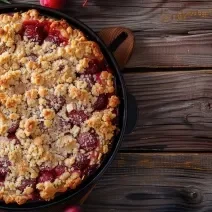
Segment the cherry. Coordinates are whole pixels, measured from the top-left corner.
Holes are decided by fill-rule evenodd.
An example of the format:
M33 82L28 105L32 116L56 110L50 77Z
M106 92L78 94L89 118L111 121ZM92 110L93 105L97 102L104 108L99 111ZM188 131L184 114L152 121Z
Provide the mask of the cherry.
M59 9L63 7L65 5L66 1L67 0L40 0L40 4L43 6L52 8Z
M95 149L96 148L98 144L98 140L95 134L88 132L84 132L86 133L82 133L78 136L77 140L80 145L80 147L86 151L90 151Z
M87 69L86 67L85 74L95 74L101 71L101 66L98 60L96 59L94 59L90 61L89 60L88 67Z
M76 169L83 170L89 165L90 161L86 156L82 154L78 154L75 161L74 165L73 165Z
M95 110L102 110L106 108L108 103L108 96L106 94L103 94L99 95L97 100L94 104L94 106L93 106Z
M48 37L44 40L52 42L59 46L61 45L59 44L64 44L66 45L68 41L66 38L62 37L61 33L59 32L61 31L55 30L51 30L48 35Z
M67 212L82 212L82 209L78 206L72 206L68 208L64 211Z
M62 175L65 171L65 166L57 165L59 166L55 167L54 171L55 171L56 176L58 176Z
M28 20L30 21L25 21L23 24L23 36L25 36L30 40L34 42L38 42L39 44L43 44L42 43L46 37L47 37L48 33L45 29L43 24L36 20Z
M20 185L18 189L23 192L26 187L31 187L35 188L36 183L36 179L24 179L23 181L22 179L21 186Z
M66 102L65 98L61 96L57 97L59 96L52 95L48 101L48 103L49 107L53 108L57 114L59 112L65 104Z
M53 182L55 178L54 176L54 172L53 171L49 171L45 170L46 171L41 171L39 177L38 176L38 181L39 183L43 183L47 181Z
M78 126L88 119L88 116L83 112L85 111L79 110L72 110L72 111L68 113L68 118L69 116L70 122L74 125L78 125Z

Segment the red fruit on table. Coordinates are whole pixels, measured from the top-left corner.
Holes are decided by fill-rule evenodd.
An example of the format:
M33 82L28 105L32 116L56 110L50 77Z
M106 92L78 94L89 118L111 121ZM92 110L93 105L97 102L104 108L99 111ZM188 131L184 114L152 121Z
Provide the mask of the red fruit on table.
M68 208L64 211L67 212L82 212L82 209L80 207L76 206L72 206Z
M59 9L63 7L65 5L66 1L67 0L40 0L40 4L43 6L52 8Z

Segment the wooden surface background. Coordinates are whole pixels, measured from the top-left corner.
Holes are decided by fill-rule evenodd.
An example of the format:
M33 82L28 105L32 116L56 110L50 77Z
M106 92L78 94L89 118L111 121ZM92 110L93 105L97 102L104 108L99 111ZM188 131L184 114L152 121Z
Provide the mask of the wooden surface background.
M84 205L86 212L208 212L212 212L212 88L212 50L212 0L93 0L89 0L86 7L82 7L82 0L69 0L69 5L63 12L80 19L97 32L103 27L124 26L129 28L134 32L136 40L135 49L131 59L124 71L124 75L128 89L136 97L140 113L137 127L133 133L125 137L121 150L111 167L100 181ZM33 3L38 4L39 0L17 0L12 3Z

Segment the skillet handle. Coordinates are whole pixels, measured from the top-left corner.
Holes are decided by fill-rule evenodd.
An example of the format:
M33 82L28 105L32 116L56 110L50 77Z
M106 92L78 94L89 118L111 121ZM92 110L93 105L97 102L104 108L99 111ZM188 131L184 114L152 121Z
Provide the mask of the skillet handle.
M135 129L137 121L139 114L137 103L135 97L131 94L127 92L127 122L125 132L125 134L130 134Z
M127 28L121 27L112 27L108 28L103 28L98 34L99 36L104 42L108 48L113 54L121 70L125 67L130 58L131 57L134 45L134 36L131 30Z

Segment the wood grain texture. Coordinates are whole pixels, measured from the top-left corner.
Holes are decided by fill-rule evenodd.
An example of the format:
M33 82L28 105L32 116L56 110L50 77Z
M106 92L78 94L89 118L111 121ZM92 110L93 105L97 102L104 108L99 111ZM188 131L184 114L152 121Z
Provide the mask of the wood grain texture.
M135 35L136 43L133 56L127 68L137 67L136 72L132 69L128 69L124 75L128 89L136 97L140 113L136 130L131 135L125 136L121 151L117 158L91 194L85 205L85 212L141 212L211 212L212 188L212 155L208 153L212 151L212 70L202 71L172 71L168 69L163 71L151 71L139 67L212 67L212 1L208 0L197 1L187 0L133 0L129 1L113 0L104 1L96 0L89 0L87 7L83 8L81 0L70 0L64 12L80 19L97 32L104 27L124 26L132 29ZM25 0L14 0L13 3L26 3ZM167 152L165 153L140 153L150 151ZM38 4L39 0L30 0L26 2ZM209 152L203 154L190 152Z
M86 7L82 7L83 0L70 0L64 11L66 13L76 17L87 24L96 31L98 31L104 27L109 27L120 26L127 27L134 31L136 42L134 53L127 67L212 67L212 3L210 0L204 1L205 0L199 1L185 0L181 1L175 0L170 1L164 0L134 0L130 1L114 0L103 1L93 0L89 0ZM23 0L13 0L12 3L27 3ZM36 0L31 0L26 2L38 4L40 2Z
M124 75L128 89L136 98L140 114L138 120L137 127L133 133L125 137L121 150L130 151L198 151L212 152L212 71L208 70L209 71L176 71L159 72L127 73Z
M103 177L89 197L85 205L85 211L100 212L107 212L111 211L116 212L127 212L131 211L136 212L199 212L208 212L212 211L211 201L212 197L212 177L212 154L152 154L130 154L124 153L119 155L111 167Z

